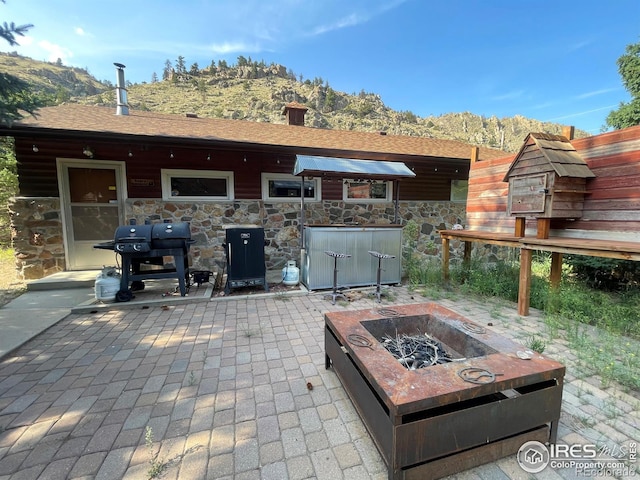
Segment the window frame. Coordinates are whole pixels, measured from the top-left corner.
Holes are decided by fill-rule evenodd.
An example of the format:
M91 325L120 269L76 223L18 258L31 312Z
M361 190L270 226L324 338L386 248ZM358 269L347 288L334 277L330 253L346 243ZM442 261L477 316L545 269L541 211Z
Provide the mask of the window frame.
M234 171L203 170L183 169L161 169L161 176L162 196L163 200L178 201L209 201L213 202L234 201ZM225 179L227 184L227 196L198 196L194 195L184 196L175 196L171 195L171 177L196 178Z
M301 201L301 196L283 197L271 197L269 194L269 181L274 180L290 180L295 181L299 184L302 182L301 177L290 174L282 173L277 173L261 172L261 180L262 200L268 202L274 203L278 202ZM312 181L314 182L314 197L304 197L304 203L319 202L323 199L322 198L321 186L322 182L320 177L312 177ZM310 180L305 176L305 182Z
M390 181L379 180L375 183L385 183L387 188L386 189L386 198L348 198L348 184L352 182L355 183L364 183L369 181L367 180L348 178L343 179L343 201L353 203L388 203L393 201L393 186L394 182L389 180Z

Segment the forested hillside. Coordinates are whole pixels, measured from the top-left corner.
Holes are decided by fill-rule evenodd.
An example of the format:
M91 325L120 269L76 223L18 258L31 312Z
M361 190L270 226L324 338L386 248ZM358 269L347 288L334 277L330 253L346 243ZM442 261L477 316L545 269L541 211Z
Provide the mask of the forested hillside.
M516 152L529 132L561 133L561 124L545 123L519 116L503 118L481 116L470 112L450 113L438 116L420 117L409 111L395 111L386 106L376 93L363 91L348 93L334 90L327 80L321 78L307 79L281 65L253 61L240 56L236 65L229 65L224 61L213 62L204 69L193 63L188 69L182 56L174 63L167 60L160 74L149 72L150 81L136 84L127 83L130 108L178 114L195 113L201 116L276 123L285 123L282 111L284 104L294 100L307 106L306 125L310 127L367 131L385 131L390 134L421 136L456 140ZM114 85L108 81L98 81L85 70L67 67L59 63L41 62L11 54L1 54L0 67L32 84L43 96L47 104L66 102L115 106ZM588 136L586 132L576 131L576 137Z

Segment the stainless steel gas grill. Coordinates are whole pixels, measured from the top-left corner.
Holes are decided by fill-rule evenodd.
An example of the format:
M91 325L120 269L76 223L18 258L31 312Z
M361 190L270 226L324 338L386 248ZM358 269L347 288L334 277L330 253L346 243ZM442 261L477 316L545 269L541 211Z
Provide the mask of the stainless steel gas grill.
M129 301L132 297L132 291L144 289L144 280L150 279L177 278L181 295L186 296L189 284L188 257L190 246L193 242L190 231L190 226L188 222L170 223L162 223L138 225L134 224L120 226L116 229L113 241L103 243L93 246L96 248L113 250L120 255L122 260L121 264L122 270L120 290L116 296L117 301ZM165 267L164 257L173 257L174 267Z

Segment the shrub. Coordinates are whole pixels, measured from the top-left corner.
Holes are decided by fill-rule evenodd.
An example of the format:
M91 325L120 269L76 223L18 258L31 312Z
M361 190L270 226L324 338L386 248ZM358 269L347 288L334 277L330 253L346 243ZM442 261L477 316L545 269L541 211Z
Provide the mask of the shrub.
M590 286L601 290L612 291L621 291L640 286L640 262L633 261L576 255L567 255L565 258L566 263L570 265L574 274Z

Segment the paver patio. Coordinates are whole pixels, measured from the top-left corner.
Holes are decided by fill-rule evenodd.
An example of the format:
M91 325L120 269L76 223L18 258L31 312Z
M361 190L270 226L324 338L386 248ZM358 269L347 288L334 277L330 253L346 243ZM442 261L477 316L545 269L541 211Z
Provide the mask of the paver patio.
M0 480L52 479L148 479L158 472L163 479L387 479L387 469L334 372L324 368L324 312L336 309L379 308L367 295L350 303L333 305L319 294L292 296L276 295L221 298L202 303L73 314L0 361ZM549 343L544 353L567 365L559 442L623 446L640 440L640 400L612 384L603 390L599 378L582 374L574 356L560 339ZM518 317L515 305L501 305L465 298L438 301L480 324L522 342L546 328L538 311L527 317ZM530 479L512 456L453 476L459 479ZM395 287L390 305L429 301L403 287ZM573 470L547 468L534 478L556 479L579 478Z

